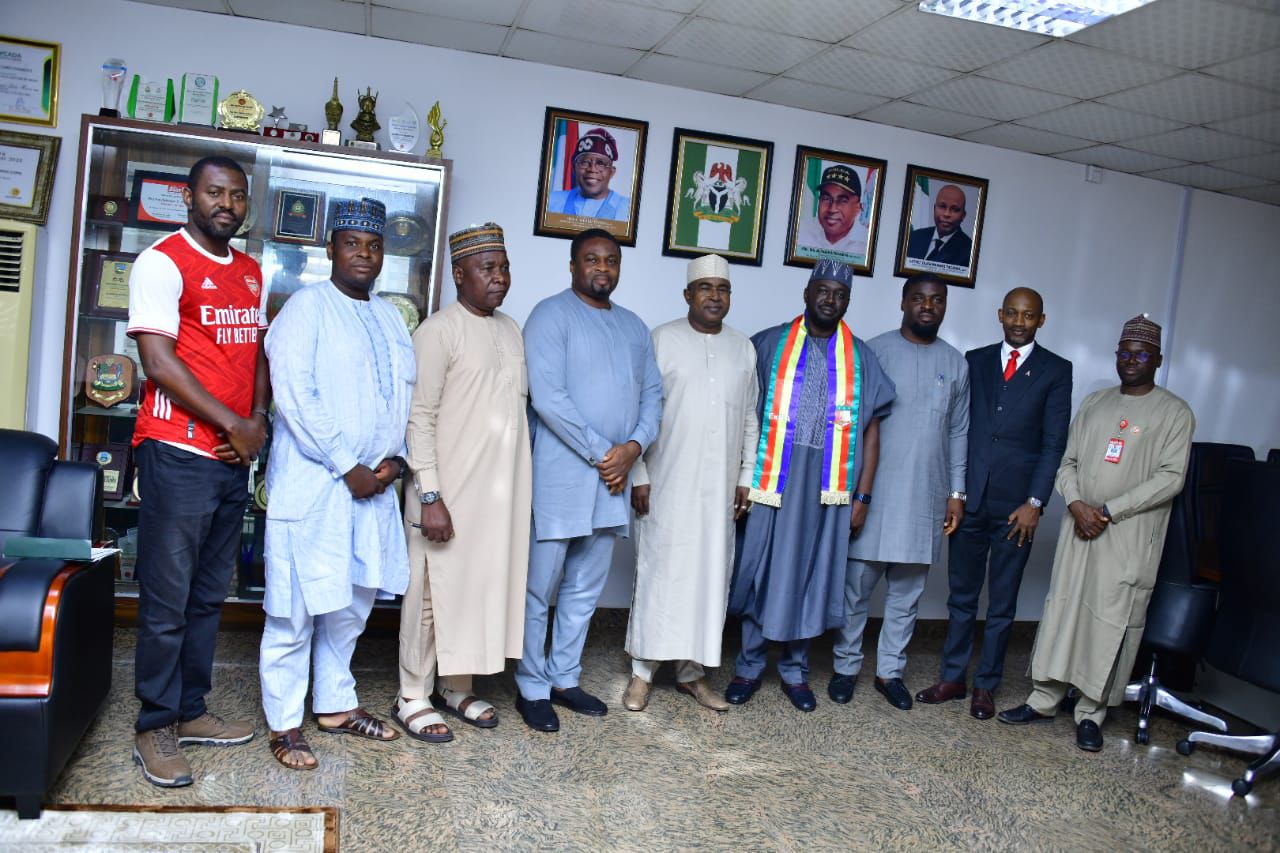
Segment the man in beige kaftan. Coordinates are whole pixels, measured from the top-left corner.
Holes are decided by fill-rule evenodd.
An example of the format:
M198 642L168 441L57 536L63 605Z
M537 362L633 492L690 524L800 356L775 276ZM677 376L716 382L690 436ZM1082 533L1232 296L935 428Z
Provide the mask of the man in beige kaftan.
M1182 490L1195 425L1193 413L1184 401L1154 384L1155 373L1161 362L1160 327L1142 315L1125 323L1116 355L1120 386L1095 392L1085 399L1071 425L1056 485L1069 507L1059 535L1051 581L1030 664L1034 688L1024 705L1000 713L1001 722L1019 724L1051 719L1070 685L1082 694L1074 710L1079 748L1097 752L1103 743L1100 727L1109 705L1119 704L1143 634L1146 610L1155 583L1173 498Z
M636 711L644 709L652 680L662 660L676 660L677 689L716 711L729 707L705 682L703 666L718 666L734 549L734 518L745 514L758 437L755 351L749 339L722 323L729 310L731 289L727 261L709 254L689 262L684 297L689 306L688 316L657 327L651 335L663 385L663 414L658 439L632 468L632 504L636 511L637 566L625 649L633 656L632 676L623 705Z
M405 519L411 574L401 613L397 717L410 735L436 743L453 737L435 709L446 710L469 724L486 729L498 724L494 706L472 695L472 675L501 672L508 657L521 657L531 507L531 453L526 410L528 393L522 336L516 321L498 311L512 282L501 228L492 222L451 234L450 249L458 300L425 320L412 337L419 370L411 407L406 445L416 490L406 498Z

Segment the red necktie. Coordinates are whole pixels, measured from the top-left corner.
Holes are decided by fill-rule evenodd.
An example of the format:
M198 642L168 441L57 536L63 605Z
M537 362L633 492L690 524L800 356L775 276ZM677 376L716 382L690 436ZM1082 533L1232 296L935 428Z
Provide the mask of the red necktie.
M1016 371L1017 367L1017 361L1019 357L1019 351L1015 349L1010 352L1009 359L1004 369L1003 379L1006 383L1010 380Z

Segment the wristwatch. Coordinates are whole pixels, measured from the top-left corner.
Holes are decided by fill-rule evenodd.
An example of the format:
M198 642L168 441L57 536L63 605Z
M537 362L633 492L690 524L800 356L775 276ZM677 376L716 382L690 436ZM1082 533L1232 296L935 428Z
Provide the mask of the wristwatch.
M947 498L954 500L967 501L967 493L960 491L951 491Z
M853 499L867 505L871 504L871 495L866 493L855 492L852 496Z
M429 491L421 494L420 499L421 504L426 505L431 505L437 503L441 498L439 491Z
M1034 508L1039 509L1043 509L1043 501L1033 496L1028 497L1026 502Z

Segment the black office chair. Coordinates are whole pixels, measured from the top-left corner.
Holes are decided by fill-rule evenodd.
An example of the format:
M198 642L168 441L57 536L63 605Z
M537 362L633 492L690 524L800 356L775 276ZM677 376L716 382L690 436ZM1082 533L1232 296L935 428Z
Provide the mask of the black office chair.
M1273 448L1268 452L1267 461L1270 464L1280 464L1280 448Z
M1204 660L1215 668L1267 690L1280 692L1280 581L1280 538L1277 534L1275 519L1280 511L1280 466L1262 462L1234 462L1228 466L1221 544L1223 575L1219 609ZM1247 796L1256 781L1280 771L1280 733L1238 736L1208 732L1193 732L1176 746L1181 755L1190 755L1198 742L1259 756L1231 786L1237 796Z
M1126 685L1124 699L1139 703L1135 741L1147 745L1150 737L1150 714L1156 706L1200 724L1227 732L1226 722L1183 701L1161 683L1157 670L1163 654L1165 660L1181 657L1193 663L1202 654L1212 629L1218 596L1217 586L1203 580L1218 575L1218 560L1205 557L1217 546L1227 463L1236 459L1254 460L1253 449L1238 445L1196 442L1192 445L1184 489L1174 500L1156 584L1148 606L1142 644L1151 657L1147 673Z

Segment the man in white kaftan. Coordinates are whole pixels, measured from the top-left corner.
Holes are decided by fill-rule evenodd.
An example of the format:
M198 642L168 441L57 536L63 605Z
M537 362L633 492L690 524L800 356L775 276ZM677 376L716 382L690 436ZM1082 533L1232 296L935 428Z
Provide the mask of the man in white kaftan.
M332 279L298 291L281 310L266 339L276 410L273 442L267 471L266 616L260 654L260 677L273 754L288 768L311 769L317 764L301 732L309 665L314 662L313 707L320 730L390 741L399 734L359 708L349 661L376 597L404 593L408 580L408 560L395 491L390 487L403 471L402 453L416 366L408 333L398 310L370 292L382 265L382 234L386 210L379 201L340 201L328 250L333 263Z
M718 667L734 550L734 518L745 514L759 433L754 348L748 338L722 323L730 308L729 264L718 255L706 255L689 262L685 294L689 315L661 326L653 331L654 350L663 383L663 415L658 438L632 469L632 504L636 511L637 566L625 649L632 655L632 678L623 702L630 710L642 710L661 661L676 660L677 688L713 710L726 710L729 705L706 684L704 666Z

